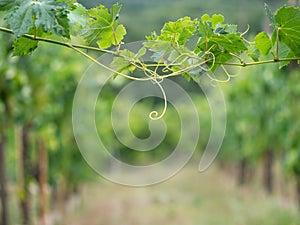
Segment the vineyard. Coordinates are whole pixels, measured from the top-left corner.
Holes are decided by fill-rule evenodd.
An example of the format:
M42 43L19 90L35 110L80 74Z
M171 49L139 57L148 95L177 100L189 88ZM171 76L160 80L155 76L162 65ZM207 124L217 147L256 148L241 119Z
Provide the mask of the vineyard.
M160 2L132 1L117 3L104 1L96 5L96 1L54 0L0 0L0 221L0 225L21 224L89 224L80 221L95 217L95 224L165 224L169 222L173 224L212 224L227 220L229 224L279 224L287 225L300 224L300 158L299 123L300 107L298 103L300 96L300 9L297 1L281 1L263 4L258 1L237 3L233 0L226 6L221 6L217 0L203 5L193 0ZM141 201L147 201L144 205L137 199L131 201L130 196L140 192L108 184L103 177L118 184L133 186L153 186L141 188ZM241 215L233 202L251 202L251 195L255 200L258 195L264 196L264 201L257 199L257 210L249 205L240 203ZM144 220L133 215L133 208L141 204L149 213ZM76 214L72 201L78 198L80 202L88 201ZM205 211L211 207L215 210L211 216L197 215L197 209ZM212 204L203 204L206 200L195 191L199 188L202 194L213 198ZM241 9L248 6L249 12L235 14L234 4ZM224 214L218 204L226 206L230 199L228 215ZM94 137L101 139L101 143L108 153L99 153L100 146ZM168 208L167 212L154 210L165 204ZM163 161L162 170L156 171L153 167ZM164 15L169 6L174 11L174 15ZM95 207L101 207L110 217L101 212L97 214ZM222 189L222 184L230 194L227 199ZM154 87L148 95L148 82ZM212 181L224 178L224 184ZM201 186L201 175L206 185ZM186 212L181 205L187 203ZM134 15L140 18L133 22ZM118 197L109 197L111 192ZM197 165L201 173L197 174Z

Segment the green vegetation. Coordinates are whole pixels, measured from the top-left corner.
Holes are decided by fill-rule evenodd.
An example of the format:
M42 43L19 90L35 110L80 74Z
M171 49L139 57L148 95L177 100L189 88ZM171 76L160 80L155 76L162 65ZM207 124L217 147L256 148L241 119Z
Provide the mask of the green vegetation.
M18 224L32 224L36 221L42 225L46 223L46 216L58 211L63 215L67 203L83 189L93 196L84 195L89 201L79 214L66 215L66 224L84 224L87 219L95 218L97 224L147 223L154 224L277 224L290 225L299 223L299 216L295 206L300 203L300 152L298 116L300 112L298 101L300 93L299 83L300 79L299 65L300 55L300 9L296 6L283 6L283 0L264 6L258 1L209 1L205 5L193 0L181 1L124 1L124 11L121 11L121 4L103 1L103 5L96 6L94 1L85 1L86 7L73 0L0 0L1 21L0 62L0 169L1 225ZM74 94L80 77L91 62L115 74L115 78L101 94L102 99L96 105L96 118L97 129L114 156L128 163L136 165L147 165L165 158L177 143L180 136L180 117L170 104L163 118L168 126L168 131L161 145L149 153L133 151L117 141L111 124L110 113L116 94L131 80L151 80L160 87L160 81L166 78L172 79L189 91L198 109L201 123L201 135L198 145L200 150L205 148L211 125L210 110L204 95L195 84L204 76L209 75L213 84L227 82L222 86L227 102L228 121L226 137L216 164L222 169L214 168L204 175L203 179L189 168L178 177L164 184L146 189L129 189L105 183L93 186L87 182L95 181L95 175L82 158L73 136L71 112ZM137 137L146 138L149 134L145 112L157 111L161 113L166 106L156 99L146 99L133 108L129 122L133 132ZM123 42L145 39L142 47L135 52L124 49ZM98 54L104 53L113 56L112 64L107 65L97 61ZM147 218L139 218L132 207L143 207L150 212ZM135 206L135 200L130 198L130 190L133 194L143 192L139 205ZM236 176L237 183L246 186L241 189L234 187L233 180L230 176ZM282 207L277 198L288 200L287 208ZM148 52L154 61L146 62L142 59ZM239 68L241 77L233 79L234 75ZM99 213L97 202L101 202L103 212ZM277 182L282 186L282 193L278 194ZM131 133L126 133L125 138L130 141ZM296 195L291 194L291 185L296 191ZM112 190L117 191L115 203ZM121 213L110 213L114 210L121 210ZM111 218L104 213L109 211Z

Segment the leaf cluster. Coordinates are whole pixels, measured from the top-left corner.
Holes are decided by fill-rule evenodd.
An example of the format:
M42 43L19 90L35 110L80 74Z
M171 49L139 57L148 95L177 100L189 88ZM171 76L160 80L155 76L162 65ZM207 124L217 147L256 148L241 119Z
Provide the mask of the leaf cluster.
M122 48L122 42L126 33L126 28L118 22L121 6L118 2L109 9L102 5L88 10L74 0L0 0L0 9L6 13L5 17L10 30L1 29L2 31L11 32L15 34L14 55L30 54L36 48L39 41L44 41L69 47L88 58L118 75L131 79L140 79L131 75L133 71L138 70L145 74L145 79L161 79L172 76L182 75L188 80L199 81L201 75L213 73L221 68L227 77L231 77L227 70L228 65L241 67L274 62L279 62L280 67L286 66L291 60L300 60L300 12L299 7L283 6L274 15L266 4L265 6L266 14L270 20L270 24L273 29L272 34L262 32L256 35L252 42L245 38L247 31L242 33L238 29L237 25L225 23L224 17L219 14L209 15L205 14L198 18L183 17L175 21L167 22L158 34L154 32L148 36L141 49L134 52ZM80 49L83 48L112 54L114 59L111 65L103 65ZM151 54L153 62L144 62L146 53ZM83 44L79 45L73 44L73 38L81 40ZM115 46L115 50L107 50L113 46Z
M88 10L82 5L72 0L65 1L49 0L0 0L0 10L5 12L4 18L15 36L14 47L14 55L25 55L30 53L36 49L40 40L47 38L60 40L62 37L64 42L71 42L73 37L84 37L84 45L92 45L96 42L99 48L104 49L110 48L112 45L119 46L126 33L125 26L118 24L118 19L121 8L120 4L114 4L110 10L102 5Z
M298 7L285 6L281 7L274 15L266 4L265 6L266 13L270 20L273 31L270 37L266 32L262 32L256 35L254 41L249 41L244 37L247 32L242 33L238 31L237 25L224 23L224 17L218 13L211 16L205 14L200 18L192 19L188 17L181 18L173 22L167 22L163 27L159 35L154 32L150 35L144 43L144 48L152 54L152 58L154 62L158 62L156 67L162 67L162 71L167 74L160 76L152 71L147 70L147 66L141 67L147 74L151 74L155 77L160 77L175 76L181 74L189 81L191 79L198 82L202 74L212 73L220 67L228 78L231 78L225 66L244 66L275 62L279 61L279 68L288 65L292 59L299 59L300 39L300 11ZM123 71L128 74L136 69L142 69L138 65L143 63L142 54L140 59L135 57L133 61L127 60L126 67L122 64L118 67L119 71ZM115 57L114 66L123 56L121 51L119 57ZM136 55L132 52L132 56Z
M300 56L300 12L299 8L291 6L284 6L279 9L275 14L272 13L267 4L265 4L266 13L271 23L270 26L273 27L273 33L269 36L266 32L262 32L256 35L255 40L255 49L252 49L252 52L249 51L249 55L254 61L258 61L262 59L270 59L278 60L282 58L295 58ZM285 62L280 63L280 67L285 66L291 62L286 60Z

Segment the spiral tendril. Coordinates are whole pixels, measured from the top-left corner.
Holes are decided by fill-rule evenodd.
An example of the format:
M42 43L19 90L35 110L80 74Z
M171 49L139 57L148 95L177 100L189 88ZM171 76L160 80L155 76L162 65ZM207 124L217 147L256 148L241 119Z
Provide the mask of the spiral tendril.
M156 84L157 84L161 91L163 96L164 102L164 108L160 116L159 113L157 111L153 111L149 113L149 118L152 120L158 120L162 118L165 114L167 109L167 97L165 91L160 82L155 79L154 80Z

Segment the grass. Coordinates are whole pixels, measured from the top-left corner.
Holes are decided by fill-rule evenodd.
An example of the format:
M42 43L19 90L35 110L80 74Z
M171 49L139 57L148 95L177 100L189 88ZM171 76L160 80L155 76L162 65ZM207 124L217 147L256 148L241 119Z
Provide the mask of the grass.
M83 189L81 203L66 215L66 224L79 225L169 225L265 225L296 225L300 224L300 219L294 204L283 204L279 198L266 195L263 191L256 187L239 188L235 185L234 178L229 175L220 171L215 165L203 173L198 173L196 165L187 167L174 177L163 183L153 186L142 188L133 188L122 186L105 181L95 184L86 185Z

